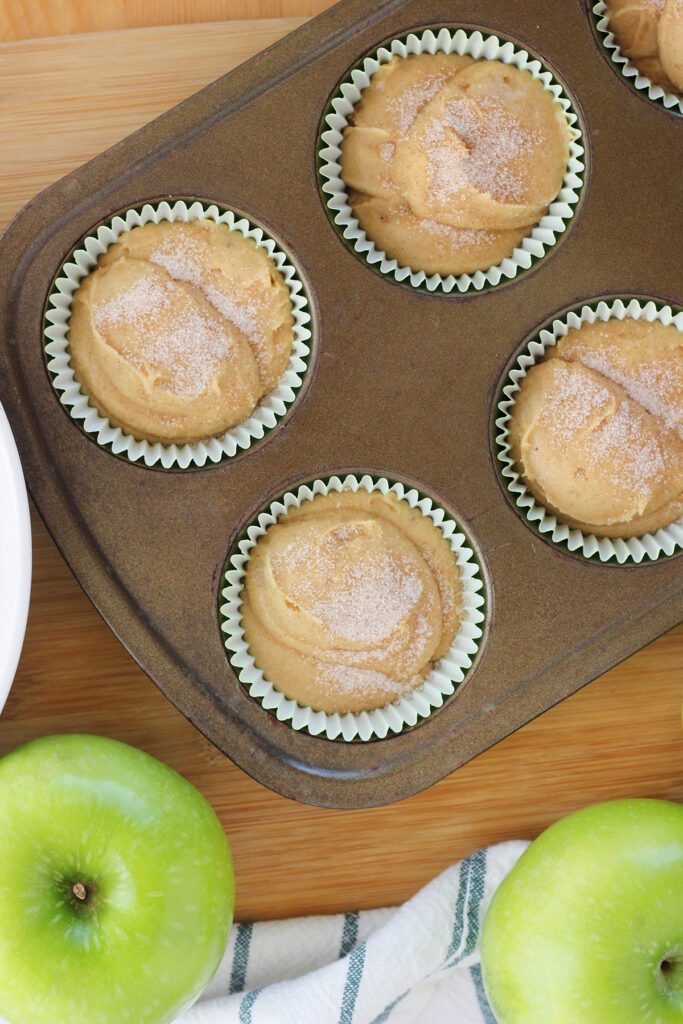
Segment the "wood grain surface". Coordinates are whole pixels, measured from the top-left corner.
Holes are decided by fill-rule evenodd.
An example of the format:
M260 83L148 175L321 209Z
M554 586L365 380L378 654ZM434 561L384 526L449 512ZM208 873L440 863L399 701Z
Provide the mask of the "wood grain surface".
M140 747L167 762L197 785L217 810L233 845L238 883L238 918L259 919L396 904L453 861L482 845L513 837L532 837L559 816L594 801L636 794L683 800L683 739L680 732L683 679L683 627L673 631L426 792L389 807L347 813L297 805L254 783L206 741L156 690L96 613L61 558L38 517L34 514L34 578L27 636L18 674L0 723L0 754L33 737L50 733L82 731L110 735ZM279 21L185 26L3 44L0 48L2 159L0 163L0 221L2 226L35 192L300 23L291 19ZM31 26L31 11L86 8L88 4L4 2L5 11L24 11ZM228 7L272 12L291 7L265 1ZM219 6L206 3L167 6L212 11ZM136 7L90 3L90 9Z
M89 32L118 30L134 28L244 19L281 18L294 16L311 17L333 6L336 0L0 0L0 42Z

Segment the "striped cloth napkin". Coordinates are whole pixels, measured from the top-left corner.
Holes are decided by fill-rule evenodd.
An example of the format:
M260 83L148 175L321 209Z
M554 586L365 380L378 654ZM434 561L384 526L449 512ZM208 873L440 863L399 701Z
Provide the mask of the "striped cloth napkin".
M445 871L401 907L350 914L238 925L234 929L220 969L198 1003L181 1017L177 1024L362 1024L496 1024L483 989L478 942L483 918L494 891L528 845L516 840L481 850Z

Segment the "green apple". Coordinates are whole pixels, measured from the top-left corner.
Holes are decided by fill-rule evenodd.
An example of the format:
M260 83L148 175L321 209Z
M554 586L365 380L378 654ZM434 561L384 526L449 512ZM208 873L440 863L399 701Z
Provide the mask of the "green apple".
M568 816L550 827L530 846L496 892L486 916L482 937L482 968L486 992L500 1024L683 1024L683 806L661 800L631 799L595 805Z
M15 1024L164 1024L189 1007L212 977L226 947L234 905L234 880L229 847L219 821L207 802L190 783L147 754L116 741L92 735L51 736L28 743L0 760L0 1016Z

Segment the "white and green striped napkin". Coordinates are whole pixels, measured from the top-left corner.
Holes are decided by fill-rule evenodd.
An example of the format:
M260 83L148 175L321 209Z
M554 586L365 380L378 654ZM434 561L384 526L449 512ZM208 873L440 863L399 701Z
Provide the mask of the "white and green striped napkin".
M219 971L199 1002L179 1020L180 1024L407 1024L496 1024L483 989L478 948L481 925L492 894L528 844L514 841L481 850L445 871L403 906L351 914L236 925ZM399 862L390 869L401 871Z

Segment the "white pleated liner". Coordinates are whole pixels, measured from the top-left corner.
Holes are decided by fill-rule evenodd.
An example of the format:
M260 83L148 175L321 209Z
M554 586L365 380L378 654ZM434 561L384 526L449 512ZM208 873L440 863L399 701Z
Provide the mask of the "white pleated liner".
M671 93L666 93L661 86L655 84L646 76L641 73L635 64L622 54L620 47L609 26L609 13L606 3L601 0L592 8L599 37L610 59L621 75L629 81L636 89L645 93L649 99L662 105L666 108L683 114L683 98Z
M609 538L586 534L561 522L538 502L528 489L516 468L509 441L509 426L517 393L530 367L540 360L547 350L567 334L569 329L600 320L632 318L672 324L683 332L683 312L676 313L668 306L649 301L644 304L635 299L618 299L609 303L602 301L594 305L583 305L579 312L573 311L539 331L518 358L503 388L504 398L499 402L496 434L497 454L505 484L515 503L529 523L542 535L572 552L577 552L588 558L605 562L615 560L620 565L628 562L639 563L668 556L683 548L683 518L654 532L631 538Z
M298 730L307 729L312 735L348 741L381 738L415 725L420 718L426 718L457 690L472 665L481 641L484 619L484 587L479 566L466 537L445 511L415 489L366 474L360 477L349 474L306 484L276 500L251 523L225 571L221 624L230 663L248 692L281 721ZM300 705L277 690L256 666L244 638L241 615L242 592L247 562L256 543L285 511L319 495L348 490L389 493L419 509L435 523L449 543L456 557L462 590L463 619L450 650L429 673L422 684L409 694L380 709L362 713L330 714Z
M405 40L395 39L380 48L350 72L331 104L332 109L325 119L319 152L322 191L334 221L342 230L343 237L367 263L398 281L433 292L439 289L445 293L475 291L512 279L521 271L528 269L554 245L573 217L583 184L584 152L578 118L562 88L540 61L506 41L479 33L443 28L410 35ZM348 119L377 69L393 57L435 52L466 54L476 59L497 60L528 71L550 91L563 108L570 130L569 159L561 190L543 218L513 252L499 264L486 270L457 276L432 274L401 265L376 246L361 227L350 206L345 185L341 178L341 144Z
M109 223L102 225L75 250L60 269L48 301L45 330L47 366L61 402L77 422L102 445L133 462L140 462L149 467L159 465L166 469L196 467L218 463L250 447L278 423L294 400L307 372L311 335L308 302L302 282L287 256L263 230L228 209L221 209L215 204L177 200L144 205L115 216ZM150 222L175 221L189 222L208 218L239 232L265 251L280 272L289 290L294 321L292 351L289 362L275 389L263 398L250 417L220 436L201 442L181 445L156 443L137 439L114 426L95 409L75 378L69 355L68 334L72 298L81 282L97 265L98 258L125 232Z

